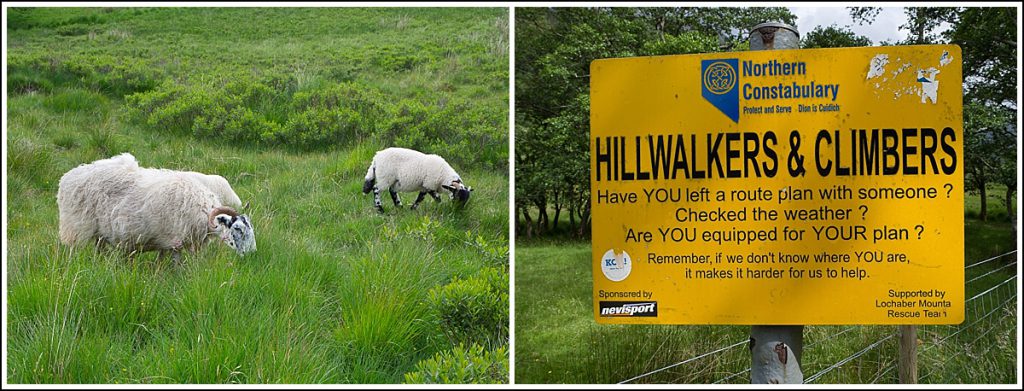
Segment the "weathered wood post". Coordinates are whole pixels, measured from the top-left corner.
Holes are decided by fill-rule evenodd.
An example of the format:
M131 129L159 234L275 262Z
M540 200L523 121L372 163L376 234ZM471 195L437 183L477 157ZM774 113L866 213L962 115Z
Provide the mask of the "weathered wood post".
M803 343L803 325L797 326L751 326L749 347L752 359L751 370L751 384L799 384L804 381L800 366ZM749 35L750 50L799 49L799 33L795 27L782 23L761 23L752 28Z
M900 325L899 330L899 382L902 384L917 384L918 380L917 362L916 358L917 348L917 326L913 325Z

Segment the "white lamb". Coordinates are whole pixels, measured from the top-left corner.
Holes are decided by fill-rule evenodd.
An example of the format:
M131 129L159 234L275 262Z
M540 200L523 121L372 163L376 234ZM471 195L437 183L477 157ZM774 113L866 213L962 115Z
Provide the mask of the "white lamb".
M472 189L463 183L458 173L440 156L403 148L387 148L376 153L366 175L363 190L364 195L373 190L375 207L380 211L384 212L380 196L380 189L388 190L396 207L403 206L397 192L420 192L410 209L415 209L428 193L439 203L440 199L437 193L441 191L448 192L449 198L465 204L468 200Z
M216 235L240 255L256 250L254 230L247 215L240 215L234 208L241 208L241 202L224 177L193 172L146 168L141 168L132 154L126 153L114 157L79 166L66 173L60 180L57 196L60 220L60 238L63 243L73 245L96 240L132 251L145 251L158 250L162 253L171 252L175 260L179 259L181 249L197 250L212 235Z

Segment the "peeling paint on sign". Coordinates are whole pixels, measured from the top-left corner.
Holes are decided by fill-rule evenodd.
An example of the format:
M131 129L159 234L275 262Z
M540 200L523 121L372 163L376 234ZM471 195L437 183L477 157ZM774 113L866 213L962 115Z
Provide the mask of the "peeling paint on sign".
M894 101L909 97L919 97L921 105L929 102L937 105L939 82L936 77L941 72L934 66L918 67L915 78L901 77L904 72L915 65L910 60L904 61L902 57L897 57L894 63L901 65L886 76L886 68L889 63L889 54L884 53L875 55L870 61L866 79L873 79L878 80L872 84L876 96L880 98L885 94L891 94ZM953 55L946 49L939 57L937 67L943 67L953 62Z
M907 62L901 65L897 70L893 71L893 78L894 78L899 75L913 64Z
M866 79L871 79L875 77L880 76L884 73L885 67L888 63L888 54L879 54L871 59L869 71L867 75Z
M941 72L932 66L930 68L917 71L917 81L921 83L921 103L926 103L926 100L931 100L933 104L937 103L937 94L939 82L935 76Z
M949 53L948 51L944 51L940 58L939 62L940 66L944 66L948 64L952 61L952 57Z

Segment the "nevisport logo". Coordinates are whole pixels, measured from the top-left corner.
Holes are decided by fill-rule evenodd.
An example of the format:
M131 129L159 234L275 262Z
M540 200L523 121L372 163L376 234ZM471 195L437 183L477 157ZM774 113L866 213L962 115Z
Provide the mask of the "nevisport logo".
M657 317L657 301L636 302L616 301L599 301L600 317Z

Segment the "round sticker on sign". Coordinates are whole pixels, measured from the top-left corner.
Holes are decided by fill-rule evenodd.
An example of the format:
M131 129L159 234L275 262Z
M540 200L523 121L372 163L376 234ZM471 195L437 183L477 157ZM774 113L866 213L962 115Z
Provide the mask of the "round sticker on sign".
M628 277L631 271L631 267L632 263L629 254L624 251L620 254L615 254L614 249L610 249L602 256L601 263L602 273L610 280L616 282L621 281Z

